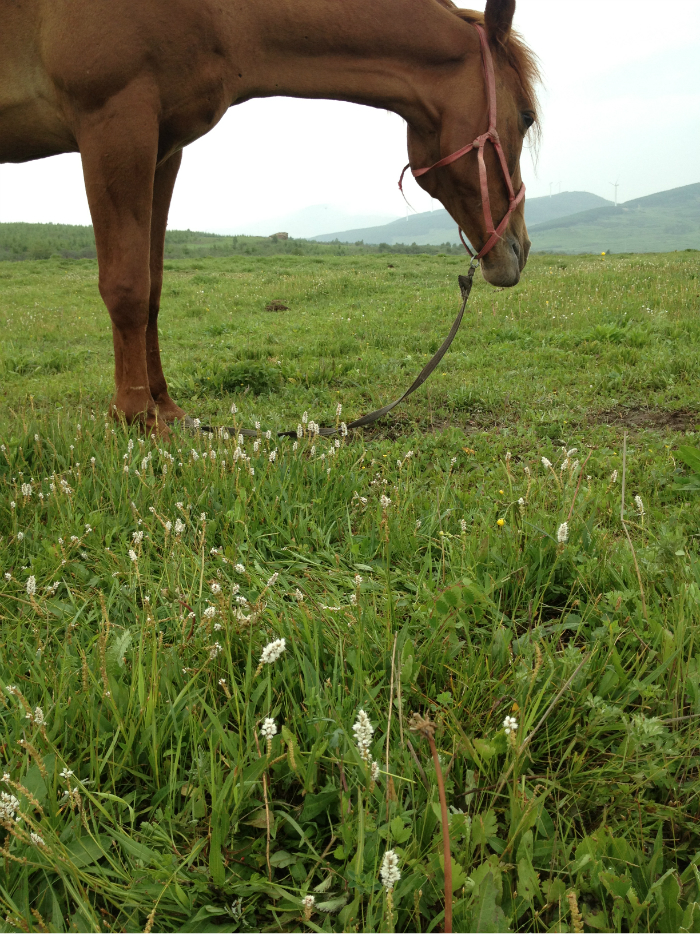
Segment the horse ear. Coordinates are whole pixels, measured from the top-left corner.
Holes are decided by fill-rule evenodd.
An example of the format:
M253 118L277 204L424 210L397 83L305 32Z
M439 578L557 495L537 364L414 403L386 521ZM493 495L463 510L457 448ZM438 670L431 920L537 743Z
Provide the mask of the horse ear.
M492 43L504 47L507 43L516 6L515 0L487 0L484 16L485 25L488 38Z

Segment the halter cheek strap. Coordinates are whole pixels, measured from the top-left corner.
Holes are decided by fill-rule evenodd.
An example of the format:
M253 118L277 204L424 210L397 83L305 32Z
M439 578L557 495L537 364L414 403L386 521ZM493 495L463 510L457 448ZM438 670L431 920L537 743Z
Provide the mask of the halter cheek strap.
M479 136L472 142L429 166L411 171L414 178L419 178L431 170L449 165L473 150L477 152L483 211L488 238L478 253L474 254L465 242L460 228L460 237L469 254L479 259L488 253L501 237L506 228L511 216L525 196L525 184L521 185L519 192L515 194L507 164L496 127L497 108L494 65L484 28L478 24L474 24L479 36L488 106L489 120L488 130ZM509 208L497 227L494 226L490 203L487 168L484 157L485 145L487 141L491 142L498 156L509 198ZM410 163L404 167L399 180L399 188L403 194L402 184L405 173L410 167Z

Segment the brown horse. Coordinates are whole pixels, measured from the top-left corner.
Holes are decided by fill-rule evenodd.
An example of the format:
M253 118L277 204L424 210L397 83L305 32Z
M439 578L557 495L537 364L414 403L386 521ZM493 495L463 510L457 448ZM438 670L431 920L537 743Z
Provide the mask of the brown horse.
M516 0L487 0L485 14L457 9L447 0L101 0L0 0L0 162L22 162L67 152L80 152L97 247L100 292L111 317L115 358L114 413L152 428L185 415L170 397L161 365L157 323L163 274L164 241L169 206L184 147L213 128L229 107L255 97L282 96L339 99L395 111L407 121L409 158L414 169L431 165L484 132L489 121L479 34L473 23L483 24L494 62L499 133L514 191L521 187L519 160L525 134L536 117L534 58L510 29ZM476 154L472 153L420 177L419 184L442 203L478 249L487 241ZM521 202L482 265L487 282L500 286L516 285L530 248ZM507 186L492 147L484 147L494 223L505 216L509 206Z

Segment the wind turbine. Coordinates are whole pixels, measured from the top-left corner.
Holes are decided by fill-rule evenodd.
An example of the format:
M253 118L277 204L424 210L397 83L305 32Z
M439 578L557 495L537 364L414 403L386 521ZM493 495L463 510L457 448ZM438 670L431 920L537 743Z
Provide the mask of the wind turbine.
M614 182L616 183L608 183L615 188L614 189L614 205L616 208L618 203L617 198L617 192L619 185L619 181Z

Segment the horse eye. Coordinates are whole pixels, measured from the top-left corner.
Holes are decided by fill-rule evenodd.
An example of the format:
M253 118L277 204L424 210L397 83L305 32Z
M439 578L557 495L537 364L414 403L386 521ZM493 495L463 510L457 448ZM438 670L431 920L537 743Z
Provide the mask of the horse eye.
M532 126L535 121L534 114L527 112L522 112L521 116L526 130Z

